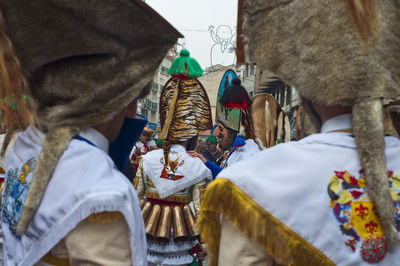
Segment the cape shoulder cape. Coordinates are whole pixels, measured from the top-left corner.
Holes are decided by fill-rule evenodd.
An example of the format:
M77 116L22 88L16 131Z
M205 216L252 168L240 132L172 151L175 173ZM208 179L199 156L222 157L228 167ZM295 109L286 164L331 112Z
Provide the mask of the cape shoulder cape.
M34 168L41 149L42 141L45 135L38 131L30 128L19 135L9 154L6 171L7 175L5 189L2 197L2 228L5 241L4 255L5 265L32 265L38 261L80 222L92 214L106 211L122 213L130 229L130 240L133 265L147 265L146 242L143 220L137 195L129 181L117 169L109 156L100 149L80 140L72 140L61 158L47 187L40 205L25 234L21 236L16 236L13 231L18 221L31 179Z
M369 208L373 212L362 184L363 180L354 139L350 133L317 133L298 142L281 144L257 154L250 160L244 160L222 171L217 179L208 186L201 208L201 215L198 224L203 239L208 245L211 256L211 265L217 265L221 223L220 214L229 220L252 240L261 245L278 263L300 265L369 265L360 257L360 248L363 240L368 235L360 218L360 208ZM388 177L391 182L392 196L397 207L400 203L398 178L400 178L400 141L393 137L386 137L386 155L389 172ZM400 259L398 250L393 253L387 253L380 265L395 265ZM377 219L371 215L366 222L376 223ZM379 224L374 229L379 235ZM399 219L400 213L396 213L396 219Z
M170 160L174 161L178 164L174 172L175 176L179 176L183 178L176 180L171 180L167 178L161 178L162 173L164 170L164 157L162 149L152 151L143 156L142 160L144 173L150 178L161 198L165 198L179 191L196 184L205 179L211 180L212 175L210 171L199 158L193 158L187 154L185 149L182 145L173 144L170 151L169 156Z

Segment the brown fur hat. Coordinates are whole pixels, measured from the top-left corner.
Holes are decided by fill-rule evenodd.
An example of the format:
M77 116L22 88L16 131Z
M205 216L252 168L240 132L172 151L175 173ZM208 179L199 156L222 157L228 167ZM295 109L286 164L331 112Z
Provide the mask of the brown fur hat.
M366 40L364 33L349 15L349 6L361 1L336 0L245 0L243 8L243 38L246 60L257 63L260 68L269 70L297 89L302 97L307 100L303 103L305 113L311 117L313 116L311 102L332 105L352 106L353 130L362 167L366 176L369 195L376 207L383 227L388 245L391 250L398 244L397 230L394 225L395 221L393 203L389 190L384 152L384 135L382 111L382 101L400 97L400 33L400 6L398 0L372 1L363 1L368 4L377 2L377 20L378 30L377 34L371 34L372 38ZM315 117L310 119L316 127L320 128L320 121Z
M8 34L15 48L17 54L28 77L32 97L35 102L40 125L47 133L17 228L17 233L21 234L25 231L39 204L43 193L59 159L67 146L71 138L84 128L109 120L135 98L144 94L143 90L152 80L153 74L170 48L181 34L141 0L95 0L91 1L69 0L37 0L33 1L15 0L0 0L0 9L5 18Z

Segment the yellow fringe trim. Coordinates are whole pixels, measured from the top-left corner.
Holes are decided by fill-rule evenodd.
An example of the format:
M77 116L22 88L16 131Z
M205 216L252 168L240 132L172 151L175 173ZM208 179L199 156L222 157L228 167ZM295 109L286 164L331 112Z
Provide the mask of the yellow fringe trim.
M119 212L108 212L106 211L104 212L92 214L88 217L85 219L90 223L98 223L107 224L116 222L124 218L124 216Z
M45 262L46 263L51 265L62 266L69 266L70 264L69 259L67 258L57 257L53 255L49 252L43 257L42 257L41 261Z
M182 203L187 204L189 204L192 200L191 196L177 195L171 195L167 197L162 199L159 195L158 192L145 190L145 194L146 198L147 198L172 202Z
M226 219L230 220L233 224L237 228L251 239L263 247L278 263L296 265L335 265L328 257L272 215L259 205L250 197L233 183L227 179L223 178L218 178L209 185L205 193L205 196L201 205L200 216L197 222L197 226L203 241L207 244L210 255L210 265L218 265L219 246L221 231L221 215Z
M0 204L1 206L2 192L3 194L4 185L5 181L1 183L0 188Z

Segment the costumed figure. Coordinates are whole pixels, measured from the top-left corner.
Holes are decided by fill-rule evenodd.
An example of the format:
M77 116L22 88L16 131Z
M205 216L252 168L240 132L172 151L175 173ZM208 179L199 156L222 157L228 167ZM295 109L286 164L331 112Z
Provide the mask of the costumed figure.
M131 162L135 169L135 171L137 171L141 159L143 155L144 155L151 150L155 149L154 148L153 146L149 145L150 138L154 135L155 135L154 131L147 126L143 130L140 136L138 141L135 144L131 152L130 158Z
M399 57L400 37L400 7L397 1L352 1L342 0L322 1L316 0L266 1L244 0L239 8L243 23L243 42L247 60L277 75L285 82L295 87L301 96L306 128L319 132L296 141L277 145L222 171L217 179L208 186L201 208L201 215L198 223L202 238L207 244L211 256L210 265L273 265L277 263L287 265L396 265L400 259L399 241L400 221L400 140L392 136L385 136L384 116L385 110L384 104L400 97L400 61Z
M197 158L192 158L186 151L196 148L198 133L208 130L212 127L211 116L211 110L207 94L200 82L196 79L203 71L195 60L190 57L188 50L182 50L179 57L175 60L169 72L172 76L163 88L160 99L160 121L162 130L160 137L162 141L163 149L152 151L143 156L134 183L140 198L144 197L142 212L145 223L145 229L148 239L148 260L150 265L187 265L193 262L194 258L191 254L197 252L199 245L199 235L195 227L195 220L198 215L201 199L206 186L207 180L211 180L211 171ZM203 259L203 250L200 246L199 260ZM193 201L194 213L189 205Z
M218 159L221 155L218 150L217 147L218 143L215 136L213 135L209 135L206 139L206 147L205 151L203 151L202 155L208 160L213 163L216 164Z
M259 152L261 148L255 141L254 128L251 113L251 108L252 102L245 88L241 85L241 81L236 77L236 73L232 70L228 70L223 76L221 81L217 99L217 106L216 115L217 127L214 132L218 137L218 145L217 147L221 154L220 158L214 163L206 159L203 155L193 151L189 152L191 156L200 158L212 172L214 179L222 169L232 165Z
M24 70L28 76L29 105L23 104L21 90L5 90L7 99L16 98L18 112L23 114L24 106L34 107L37 121L17 136L13 146L9 149L5 171L6 175L1 208L1 225L4 238L4 265L147 265L146 241L139 200L135 191L109 155L109 142L127 137L120 134L127 115L132 116L136 111L136 99L148 94L153 75L163 58L181 35L151 8L141 1L112 1L100 0L95 3L70 0L25 1L21 0L10 1L0 0L0 10L4 16L4 22L9 41L1 40L2 52L12 44ZM116 160L121 165L128 159L129 151L123 150L124 158ZM19 79L11 80L8 84L26 84ZM7 130L15 128L6 118ZM1 79L9 73L1 69ZM7 84L1 81L2 91ZM8 63L14 58L6 57Z

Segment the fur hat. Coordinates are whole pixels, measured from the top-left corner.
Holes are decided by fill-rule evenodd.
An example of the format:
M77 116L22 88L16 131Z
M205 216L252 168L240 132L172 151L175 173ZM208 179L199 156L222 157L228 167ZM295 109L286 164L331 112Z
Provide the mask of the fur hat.
M360 7L355 5L361 1L333 0L326 1L316 0L245 0L243 8L243 38L246 60L257 63L260 68L269 70L297 89L305 102L303 102L304 109L313 125L318 129L322 124L313 112L311 102L331 105L352 106L353 130L362 167L366 176L369 196L376 206L389 248L393 250L398 243L397 231L395 225L393 201L389 191L384 150L384 133L382 113L382 101L400 97L400 34L400 7L397 0L373 1L364 1L363 3L371 4L378 2L376 21L377 28L362 28L363 22L374 18L367 8L352 20L350 14Z
M109 120L135 98L146 93L144 89L152 80L153 75L166 53L181 35L167 22L143 2L138 0L99 0L89 1L67 0L39 0L35 1L13 0L0 0L0 8L5 18L8 34L15 48L16 52L27 75L32 97L35 102L40 126L47 132L29 190L17 228L17 234L24 233L41 200L43 193L59 159L62 155L71 138L84 128Z

